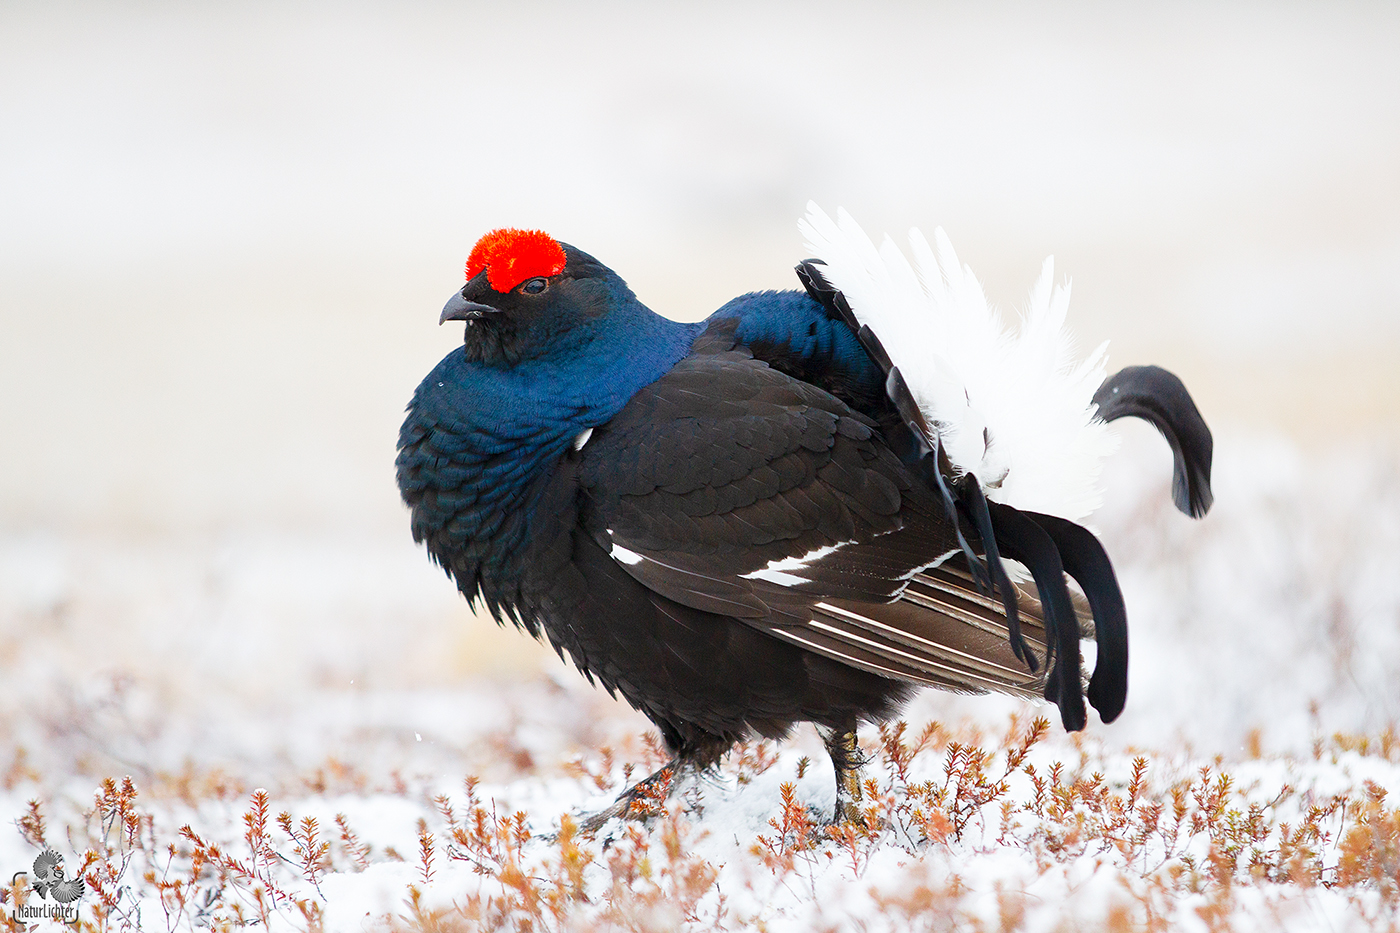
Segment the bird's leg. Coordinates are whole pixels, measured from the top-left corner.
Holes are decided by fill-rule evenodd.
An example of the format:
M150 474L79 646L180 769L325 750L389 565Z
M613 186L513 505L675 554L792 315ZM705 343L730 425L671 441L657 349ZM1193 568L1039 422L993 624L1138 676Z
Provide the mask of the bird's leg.
M612 805L583 819L580 827L583 832L594 833L611 819L622 818L643 820L658 813L674 786L677 777L683 772L691 770L691 765L678 755L652 774L623 791Z
M835 729L818 726L818 730L822 737L832 761L836 780L836 801L832 822L836 823L856 819L859 814L859 805L862 799L862 778L861 767L864 761L857 744L857 737L854 729Z

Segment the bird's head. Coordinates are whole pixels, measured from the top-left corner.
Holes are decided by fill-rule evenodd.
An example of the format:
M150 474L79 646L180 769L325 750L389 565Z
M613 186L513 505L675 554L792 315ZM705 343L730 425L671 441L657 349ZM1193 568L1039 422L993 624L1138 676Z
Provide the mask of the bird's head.
M510 365L529 358L556 356L593 339L611 313L636 301L622 279L591 256L540 231L505 228L489 232L477 242L466 265L467 282L445 305L439 321L465 321L464 345L468 358L479 363Z

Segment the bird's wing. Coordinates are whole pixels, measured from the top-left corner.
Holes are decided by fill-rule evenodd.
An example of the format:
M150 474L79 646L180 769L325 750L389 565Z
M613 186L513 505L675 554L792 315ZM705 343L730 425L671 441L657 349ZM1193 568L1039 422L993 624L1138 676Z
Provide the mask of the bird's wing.
M85 891L85 882L80 878L74 878L65 880L52 886L52 895L57 902L65 904L70 903L82 897Z
M34 860L32 868L34 874L39 883L46 884L54 878L54 870L61 860L57 853L50 849L45 849Z
M661 379L640 391L612 421L596 430L579 453L579 480L590 501L590 532L629 574L658 595L693 608L729 616L808 649L884 676L954 689L1039 694L1045 678L1015 658L1008 643L1004 603L981 596L957 566L959 546L941 503L908 471L884 443L878 426L827 393L758 362L721 333L706 333L689 356ZM1044 653L1044 635L1035 600L1022 597L1030 642Z

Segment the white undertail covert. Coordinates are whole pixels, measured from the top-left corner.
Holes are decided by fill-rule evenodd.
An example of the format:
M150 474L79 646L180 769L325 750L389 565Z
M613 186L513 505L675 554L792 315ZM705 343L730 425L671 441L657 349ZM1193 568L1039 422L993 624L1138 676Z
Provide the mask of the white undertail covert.
M878 248L846 211L839 209L835 221L812 202L799 226L811 255L825 263L824 276L844 294L858 320L876 333L931 425L935 426L956 472L975 474L988 498L1021 509L1056 515L1077 522L1089 516L1103 501L1100 481L1103 459L1118 447L1118 439L1098 417L1093 395L1105 378L1106 342L1081 360L1065 323L1070 293L1069 284L1053 284L1053 258L1046 259L1017 328L1010 329L987 300L978 279L959 260L944 230L936 228L932 246L916 228L909 233L913 264L888 236Z

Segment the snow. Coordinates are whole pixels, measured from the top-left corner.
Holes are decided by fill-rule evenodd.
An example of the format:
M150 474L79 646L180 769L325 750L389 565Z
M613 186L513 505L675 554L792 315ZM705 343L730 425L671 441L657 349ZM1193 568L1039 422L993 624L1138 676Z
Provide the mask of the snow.
M443 579L412 549L370 540L275 537L119 546L93 537L8 538L0 610L10 671L0 692L6 745L15 750L0 799L6 823L21 818L30 799L41 800L51 830L64 825L77 853L100 777L132 775L156 840L176 843L181 825L245 858L243 814L256 787L267 788L273 811L314 818L333 845L330 869L315 886L285 864L278 867L281 890L321 905L327 929L375 928L403 915L413 886L422 911L456 911L472 893L510 892L462 858L435 798L446 797L460 820L468 808L464 776L480 777L473 794L501 819L521 810L533 835L517 857L544 877L562 817L606 808L622 785L657 766L660 757L641 742L647 724L546 654L477 656L491 623L465 618ZM1149 781L1162 791L1207 769L1231 774L1236 810L1254 803L1295 826L1308 807L1341 795L1364 800L1368 783L1394 794L1400 786L1400 753L1379 751L1379 733L1397 720L1399 590L1387 569L1400 565L1400 482L1394 460L1357 449L1311 456L1276 438L1228 438L1217 457L1217 509L1195 524L1170 508L1168 451L1153 433L1131 434L1108 472L1110 494L1100 529L1122 577L1134 633L1129 706L1118 722L1068 737L1055 725L1028 760L1042 776L1058 761L1075 773L1100 772L1114 793L1125 793L1137 754L1149 757ZM831 841L799 856L791 870L770 870L754 852L760 835L774 839L785 781L813 815L832 811L835 786L818 738L806 729L770 752L769 767L732 755L720 773L682 781L666 815L642 825L613 820L585 847L596 860L584 871L595 905L575 914L598 921L620 857L640 831L656 873L632 886L677 884L687 858L710 865L716 880L694 901L672 891L628 904L652 919L794 930L859 920L871 929L902 929L907 921L998 924L1004 914L1028 931L1104 922L1114 910L1158 909L1181 929L1207 928L1197 914L1219 890L1186 887L1106 849L1046 855L1034 815L1018 810L1011 840L1002 839L998 804L980 809L961 837L928 842L916 826L891 824L855 856ZM1236 928L1361 929L1387 909L1378 892L1269 883L1235 887L1226 906ZM931 720L994 749L1012 717L1044 712L1007 697L961 697L925 690L905 710L912 727ZM947 749L941 745L912 761L908 786L942 779ZM0 833L0 864L25 869L34 851L14 832ZM165 912L134 870L128 880L145 925ZM337 814L370 850L361 869L338 840ZM1321 865L1335 872L1344 816L1332 815ZM420 823L436 840L432 880L425 883L419 863ZM1007 797L1024 806L1035 794L1028 776L1012 774ZM657 851L670 824L681 834L681 861ZM1210 855L1204 837L1197 837L1164 864ZM299 928L301 915L287 906L271 918L277 928ZM1318 474L1342 478L1324 501L1311 485ZM885 785L892 773L877 759L867 773ZM1373 737L1365 749L1331 733ZM283 856L294 846L274 828Z

